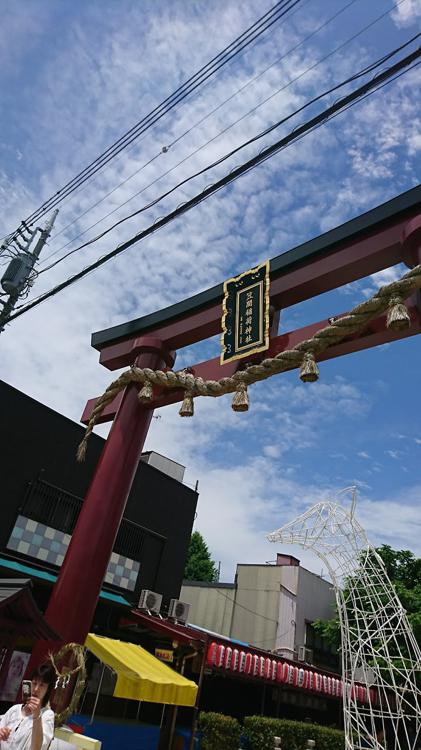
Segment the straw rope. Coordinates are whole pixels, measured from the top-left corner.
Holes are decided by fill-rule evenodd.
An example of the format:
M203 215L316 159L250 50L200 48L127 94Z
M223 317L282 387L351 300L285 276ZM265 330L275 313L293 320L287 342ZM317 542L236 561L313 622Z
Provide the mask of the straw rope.
M417 265L398 280L382 287L370 298L359 304L344 316L330 319L330 325L317 331L312 338L301 342L291 349L286 350L257 364L253 364L229 377L225 377L218 380L205 380L187 371L165 371L133 366L108 386L104 393L97 401L88 424L85 435L78 449L77 457L80 462L85 456L88 439L99 417L107 405L112 402L117 395L130 384L138 384L143 386L139 394L139 400L144 403L153 403L153 387L184 390L193 396L204 396L217 397L237 391L241 383L242 388L290 369L302 366L310 359L315 359L318 355L350 335L360 332L370 320L389 309L388 316L388 327L398 330L410 324L410 319L402 300L421 287L421 265Z
M60 688L60 681L68 679L75 675L77 675L70 702L64 710L55 714L55 726L61 726L76 710L86 682L85 648L82 645L74 643L68 643L60 649L58 653L54 654L50 651L49 657L57 678L56 686ZM75 668L67 670L65 667L60 671L56 663L65 660L70 656L73 656L76 662Z

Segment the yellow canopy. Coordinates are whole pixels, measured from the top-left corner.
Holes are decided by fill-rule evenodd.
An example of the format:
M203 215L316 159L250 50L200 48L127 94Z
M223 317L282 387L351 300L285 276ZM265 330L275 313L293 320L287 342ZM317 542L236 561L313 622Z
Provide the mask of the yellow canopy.
M195 706L197 691L197 685L161 662L154 656L140 646L89 633L84 645L98 658L117 673L117 680L113 695L116 697L182 706Z

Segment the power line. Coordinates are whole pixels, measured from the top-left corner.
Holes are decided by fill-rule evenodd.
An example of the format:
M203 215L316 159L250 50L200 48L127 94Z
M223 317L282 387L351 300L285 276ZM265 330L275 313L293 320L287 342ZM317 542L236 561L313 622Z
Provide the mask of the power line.
M325 91L307 102L301 107L275 123L257 135L248 140L215 161L177 184L141 208L117 221L110 227L81 245L65 254L59 259L40 271L40 273L44 273L54 267L73 254L94 243L103 237L121 224L158 204L160 202L181 187L197 177L202 175L227 160L240 151L268 134L285 123L304 110L321 99L360 77L366 75L398 53L403 49L414 42L421 34L417 34L402 45L354 75ZM322 60L329 56L334 53L328 53ZM315 63L311 68L313 68L319 63ZM108 214L114 213L115 209ZM297 77L302 77L303 73Z
M98 157L46 201L25 220L29 224L40 218L44 213L57 205L79 186L89 179L119 153L176 106L231 60L235 57L263 34L302 0L280 0L275 5L232 42L180 86L169 96L136 124Z
M421 47L417 49L352 92L339 100L308 121L297 127L289 134L263 150L259 153L192 198L116 248L79 272L51 289L26 305L9 317L5 323L10 322L41 303L79 280L141 240L154 233L205 200L212 195L268 159L281 150L338 114L401 75L405 70L411 69L420 63L415 63L421 56Z
M272 97L283 91L331 56L336 53L372 26L390 13L390 9L388 9L328 54L307 68L257 105L198 147L172 167L141 189L75 236L49 255L44 258L44 263L50 258L59 253L77 239L109 217L140 194L144 192L199 152L204 148L269 101ZM309 34L233 93L180 135L166 147L168 150L205 121L227 103L261 77L269 70L299 48L323 29L358 0L351 0ZM121 182L55 234L56 238L102 202L120 187L129 181L157 159L162 153L162 149ZM407 0L399 0L400 3ZM67 253L64 257L68 257Z
M238 89L219 105L209 112L197 123L171 143L160 148L158 152L130 176L117 185L100 200L73 220L54 235L57 237L87 213L90 209L95 207L100 204L103 200L141 171L158 158L163 156L171 148L188 133L204 121L227 102L234 97L245 88L260 77L284 57L284 55ZM63 199L65 204L72 200L74 195L79 195L87 188L89 183L85 183L84 185L78 188L68 196ZM133 149L134 145L141 143L147 137L147 131L135 141L127 146L125 150L129 151ZM302 6L289 13L289 18L291 18L313 0L301 0ZM204 83L199 94L209 87L212 83L211 79ZM123 151L115 156L116 161L122 157ZM397 5L403 2L407 2L409 0L397 0ZM271 27L268 33L273 33L275 27ZM313 36L318 31L317 29L307 37ZM105 165L98 171L100 172L109 165ZM360 0L351 0L350 5ZM232 59L226 64L231 65L233 61ZM335 16L340 14L343 11L339 11ZM94 175L92 181L97 179Z
M143 193L166 176L172 172L205 147L214 141L266 103L276 95L283 91L315 68L327 59L337 53L354 40L389 14L391 9L389 9L378 16L330 52L311 65L250 110L200 146L198 147L172 167L160 175L147 185L139 190L123 202L104 215L98 220L82 231L44 259L44 263L50 258L59 253L74 242L77 239L102 222L136 197ZM55 265L86 246L87 245L83 244L67 253L56 262L41 270L40 273L46 271L55 266ZM320 27L312 35L322 28L342 11L340 11ZM118 225L118 222L111 227L106 231L110 231ZM127 217L128 219L137 214L136 213ZM94 206L98 205L101 201L98 201ZM94 237L90 242L96 241ZM301 45L296 45L295 49ZM400 0L401 3L406 0ZM349 3L343 10L348 7Z

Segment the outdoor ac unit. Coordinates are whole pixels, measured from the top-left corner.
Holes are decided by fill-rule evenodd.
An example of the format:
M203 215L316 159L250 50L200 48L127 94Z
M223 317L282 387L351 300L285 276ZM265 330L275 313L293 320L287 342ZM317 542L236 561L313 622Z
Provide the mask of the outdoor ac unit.
M138 609L159 614L161 606L162 600L162 595L152 591L148 590L142 590L141 593L139 602Z
M181 623L185 624L188 618L190 606L190 604L181 601L177 599L171 599L170 602L168 612L168 618L176 620Z
M313 662L313 652L311 649L307 648L304 646L298 646L298 655L297 657L298 661L302 662L311 663Z

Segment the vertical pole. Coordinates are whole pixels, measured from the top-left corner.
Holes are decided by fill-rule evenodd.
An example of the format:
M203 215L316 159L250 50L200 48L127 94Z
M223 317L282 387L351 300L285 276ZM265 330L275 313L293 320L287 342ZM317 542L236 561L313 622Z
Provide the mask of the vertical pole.
M95 699L92 711L91 719L88 723L90 726L93 723L95 714L103 681L106 666L103 662L102 669L100 679L99 681Z
M4 323L6 323L10 314L13 310L29 278L31 272L49 236L58 213L58 209L55 209L51 217L47 222L44 229L41 232L40 237L32 253L29 252L29 247L34 237L37 230L32 233L30 238L27 243L25 250L26 250L25 272L25 276L20 283L14 292L10 293L8 301L4 305L0 313L0 334L4 329Z
M193 717L192 722L191 737L189 745L189 750L194 750L195 739L197 731L199 714L200 708L200 701L204 677L204 673L209 640L206 640L203 644L203 649L202 658L199 677L198 684L198 688L197 692L195 705L193 709Z
M109 435L102 452L82 508L57 581L52 592L45 615L47 622L61 635L63 643L72 642L83 644L90 629L101 588L135 474L154 409L138 404L138 387L131 385L126 390ZM141 337L136 342L136 366L158 369L165 364L173 366L174 356L166 350L161 341L153 337ZM60 645L39 641L33 651L30 665L31 669L46 657L49 648L58 649Z

